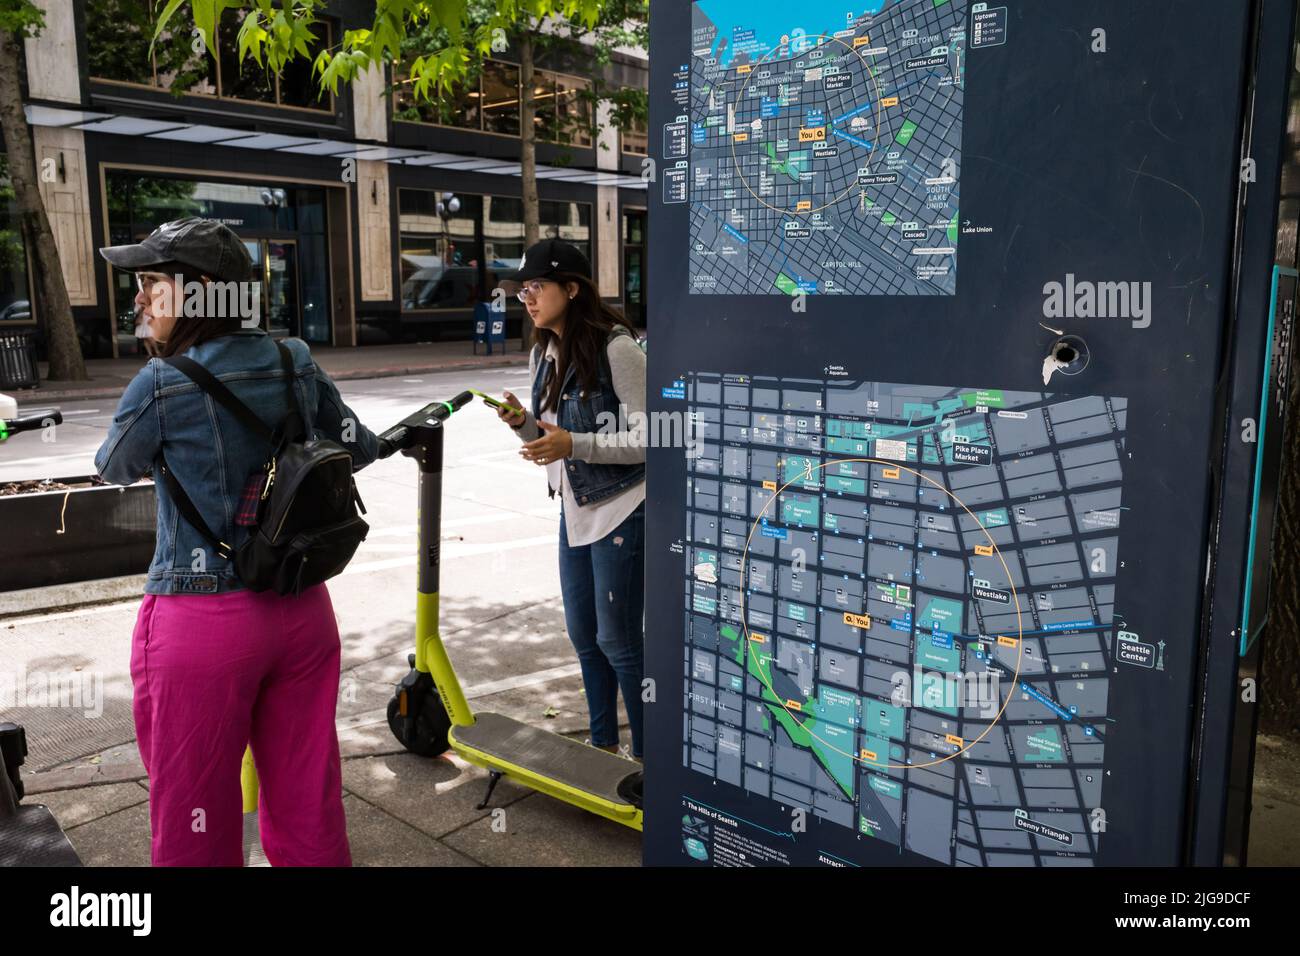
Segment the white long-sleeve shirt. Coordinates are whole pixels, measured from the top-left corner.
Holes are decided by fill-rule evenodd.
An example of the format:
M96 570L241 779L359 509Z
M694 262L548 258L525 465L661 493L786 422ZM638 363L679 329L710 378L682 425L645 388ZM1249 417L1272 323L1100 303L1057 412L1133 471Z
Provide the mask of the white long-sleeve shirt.
M631 335L617 335L606 345L612 384L621 407L620 430L605 432L570 432L574 448L570 457L595 464L644 464L646 457L646 436L644 426L646 407L646 356L639 345ZM561 492L568 543L572 547L587 545L603 538L626 519L645 498L645 481L640 481L617 493L593 503L578 505L565 475L570 466L568 458L549 463L546 467L549 485ZM540 438L542 432L530 409L525 409L526 421L515 431L524 443ZM535 380L540 368L535 349L530 357L530 381ZM554 410L542 413L542 421L557 424ZM558 358L553 339L545 357Z

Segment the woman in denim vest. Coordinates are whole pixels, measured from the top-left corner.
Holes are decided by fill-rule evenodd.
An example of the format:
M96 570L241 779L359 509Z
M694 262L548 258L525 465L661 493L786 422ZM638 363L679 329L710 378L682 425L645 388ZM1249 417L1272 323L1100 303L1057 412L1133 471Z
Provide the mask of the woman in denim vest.
M618 694L621 690L630 725L632 758L642 759L642 716L645 484L645 356L627 319L601 302L586 257L573 245L551 238L528 249L518 272L500 286L523 301L538 332L530 360L531 400L527 408L509 391L504 399L523 412L497 411L522 439L521 457L546 468L550 494L560 493L562 505L559 545L560 578L568 632L579 658L590 715L590 743L603 749L619 753Z
M250 744L260 781L259 823L263 850L272 865L350 865L335 722L340 673L340 637L327 588L320 583L296 597L246 590L232 566L178 511L165 483L157 483L157 540L132 641L133 708L139 748L150 782L151 859L154 865L241 866L243 817L240 772L244 751ZM186 355L207 369L273 428L288 412L285 368L275 343L248 314L251 259L231 229L213 220L191 218L162 225L139 244L100 249L107 261L136 275L136 300L158 356ZM130 484L166 462L210 529L237 549L249 535L244 505L270 452L265 442L176 369L154 357L127 386L95 461L98 472L111 483ZM293 359L293 385L310 433L344 444L358 469L376 458L379 442L344 403L332 381L315 366L303 341L287 339Z

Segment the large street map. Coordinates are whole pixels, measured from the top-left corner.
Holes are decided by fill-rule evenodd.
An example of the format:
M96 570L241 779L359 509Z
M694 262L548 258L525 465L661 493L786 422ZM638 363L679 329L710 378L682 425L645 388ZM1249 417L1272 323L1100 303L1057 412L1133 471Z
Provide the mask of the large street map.
M694 372L680 383L699 438L688 454L684 613L685 717L682 760L693 771L894 848L952 865L1090 865L1105 831L1102 802L1109 680L1117 656L1162 670L1163 652L1122 631L1115 609L1127 403L1123 398L849 381L764 378Z
M747 0L698 0L693 9L689 112L690 292L708 294L951 295L955 292L963 81L965 66L966 0L802 0L795 3Z

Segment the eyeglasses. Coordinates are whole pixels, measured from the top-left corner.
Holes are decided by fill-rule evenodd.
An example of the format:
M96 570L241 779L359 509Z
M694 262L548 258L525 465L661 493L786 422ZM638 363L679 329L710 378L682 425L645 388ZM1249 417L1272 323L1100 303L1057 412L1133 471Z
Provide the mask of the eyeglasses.
M151 297L154 286L160 282L167 281L170 277L159 273L139 272L135 272L134 275L138 290L146 295L146 297Z
M522 302L527 302L534 297L540 294L546 284L544 280L533 280L524 284L516 294L517 298Z

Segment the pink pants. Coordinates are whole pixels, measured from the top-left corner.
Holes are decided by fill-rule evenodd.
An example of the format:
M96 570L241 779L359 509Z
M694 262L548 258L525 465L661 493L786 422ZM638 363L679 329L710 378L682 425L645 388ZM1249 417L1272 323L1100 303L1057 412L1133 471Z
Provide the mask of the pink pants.
M214 595L145 595L133 635L131 663L134 715L140 753L150 781L151 855L154 866L242 866L242 800L240 773L244 749L250 742L260 782L259 819L262 848L274 866L347 866L351 864L342 797L340 758L335 723L340 674L340 640L328 590L321 583L296 598L243 590Z

